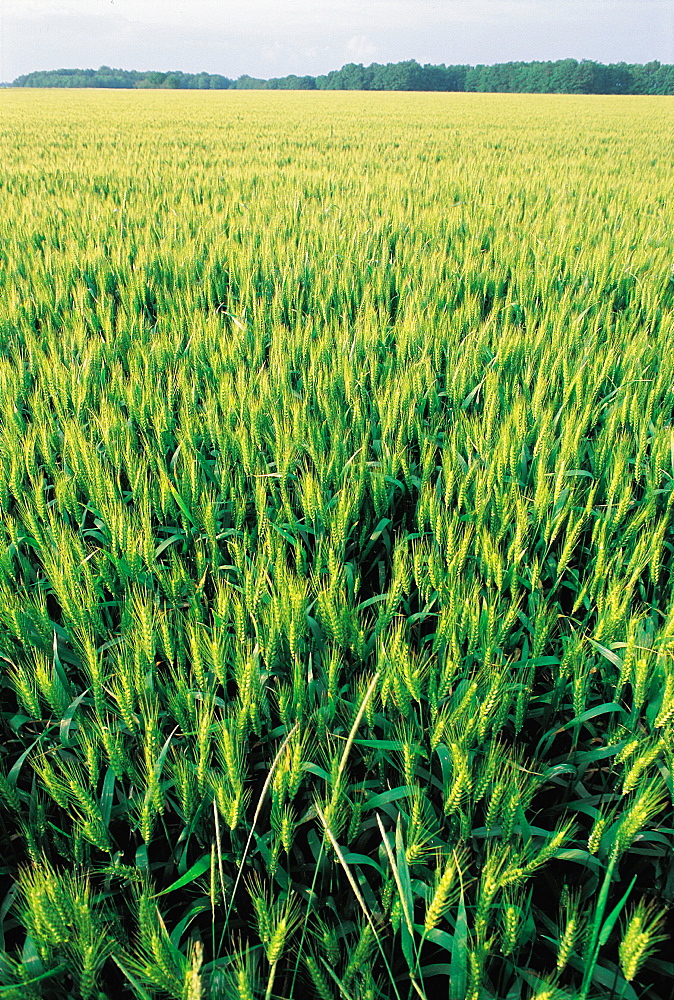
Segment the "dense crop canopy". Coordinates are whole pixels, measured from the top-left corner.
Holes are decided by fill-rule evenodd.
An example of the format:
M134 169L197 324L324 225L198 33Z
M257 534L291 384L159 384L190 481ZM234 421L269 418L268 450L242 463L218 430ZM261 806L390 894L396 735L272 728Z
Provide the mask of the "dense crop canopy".
M373 998L669 1000L674 967L658 953L674 891L672 784L674 737L674 351L674 106L665 98L494 97L482 95L38 93L0 92L0 710L1 898L0 997L13 998Z

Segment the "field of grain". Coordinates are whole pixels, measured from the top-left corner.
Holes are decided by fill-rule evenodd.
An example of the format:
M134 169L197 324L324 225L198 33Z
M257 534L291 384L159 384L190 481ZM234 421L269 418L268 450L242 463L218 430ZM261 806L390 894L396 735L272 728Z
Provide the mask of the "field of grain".
M404 94L6 92L0 92L0 906L0 997L4 1000L296 1000L531 1000L670 1000L674 964L661 944L674 933L674 297L674 106L673 99Z

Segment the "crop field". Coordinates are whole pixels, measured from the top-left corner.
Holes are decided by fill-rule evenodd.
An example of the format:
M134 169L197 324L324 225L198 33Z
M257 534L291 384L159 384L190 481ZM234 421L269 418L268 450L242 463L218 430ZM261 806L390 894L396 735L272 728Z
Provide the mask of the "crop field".
M670 98L393 94L7 92L0 100L0 1000L436 1000L672 1000L674 873L674 105Z

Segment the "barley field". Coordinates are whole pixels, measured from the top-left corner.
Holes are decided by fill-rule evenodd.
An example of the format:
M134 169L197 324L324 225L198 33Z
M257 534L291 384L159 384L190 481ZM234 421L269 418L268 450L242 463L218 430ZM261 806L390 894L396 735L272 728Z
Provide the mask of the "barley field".
M5 1000L413 1000L671 1000L674 889L674 101L669 98L390 94L16 92L0 91L0 996Z

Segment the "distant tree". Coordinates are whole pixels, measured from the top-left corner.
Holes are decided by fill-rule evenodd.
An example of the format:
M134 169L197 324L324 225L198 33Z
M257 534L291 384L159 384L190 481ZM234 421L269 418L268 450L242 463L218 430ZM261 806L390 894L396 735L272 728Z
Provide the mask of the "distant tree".
M316 89L316 83L314 78L310 76L299 77L295 75L290 75L286 77L278 79L274 81L278 86L274 89L293 90L311 90Z
M342 69L333 74L329 74L334 84L330 89L350 90L356 90L371 89L367 85L370 81L366 80L363 64L348 63Z
M228 78L217 74L210 75L210 81L209 83L210 89L229 89L232 85L232 81Z
M236 80L235 85L235 89L268 89L267 86L268 81L251 77L247 75L243 75Z
M588 60L565 59L554 62L516 62L471 66L421 65L414 60L397 63L363 65L350 63L339 69L318 77L293 75L265 80L244 75L233 81L221 75L197 74L128 71L102 66L97 69L61 69L53 71L38 71L18 77L12 86L21 87L71 87L197 89L293 89L455 91L602 94L674 94L674 66L654 61L644 65L620 63L607 65Z

